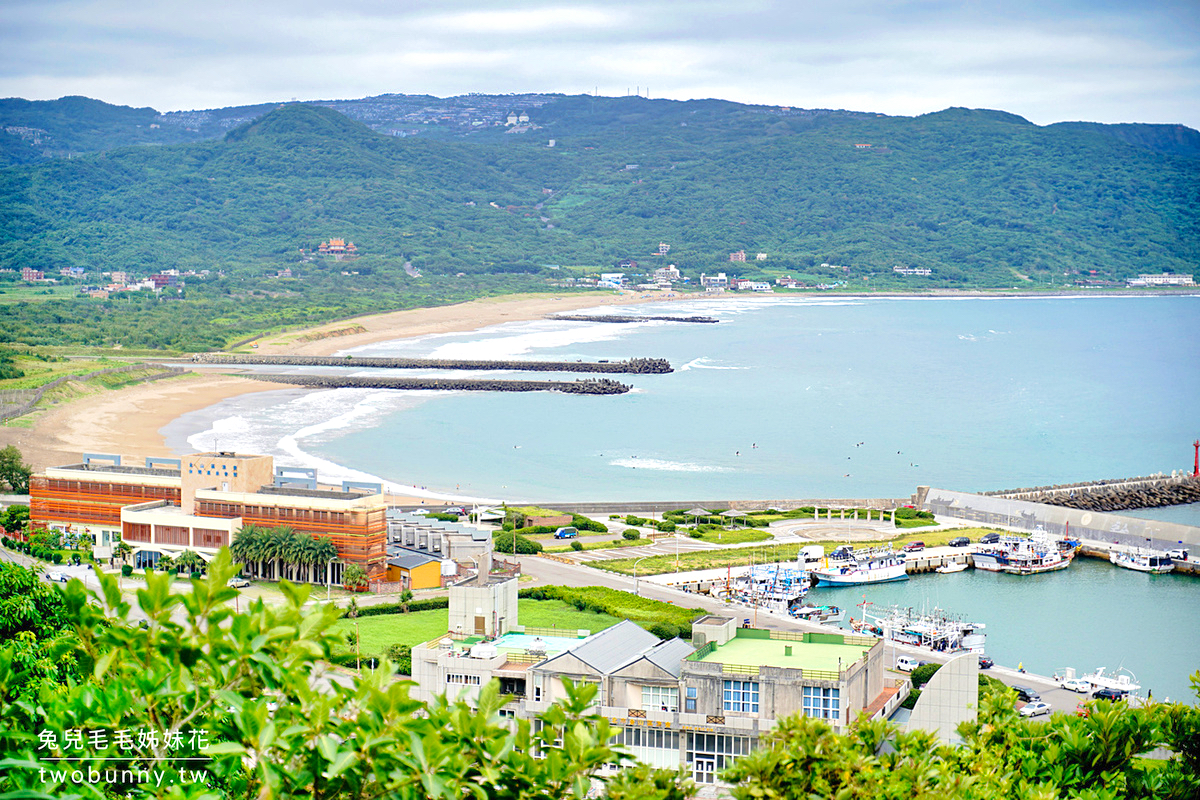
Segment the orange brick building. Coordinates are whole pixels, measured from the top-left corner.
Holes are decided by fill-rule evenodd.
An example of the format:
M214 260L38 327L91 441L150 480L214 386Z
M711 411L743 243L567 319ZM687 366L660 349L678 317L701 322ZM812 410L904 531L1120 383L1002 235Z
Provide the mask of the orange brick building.
M275 468L272 457L220 451L191 455L181 459L150 458L143 466L122 465L119 455L85 454L81 464L50 468L30 480L30 518L35 525L94 535L97 557L108 557L118 539L132 547L135 567L148 566L164 554L173 556L189 549L208 560L244 526L288 527L295 531L329 536L338 550L339 563L333 564L332 582L340 582L345 564L356 563L365 569L372 580L383 580L386 570L387 506L380 486L347 482L340 489L318 488L315 471ZM314 578L324 580L323 570L313 570Z

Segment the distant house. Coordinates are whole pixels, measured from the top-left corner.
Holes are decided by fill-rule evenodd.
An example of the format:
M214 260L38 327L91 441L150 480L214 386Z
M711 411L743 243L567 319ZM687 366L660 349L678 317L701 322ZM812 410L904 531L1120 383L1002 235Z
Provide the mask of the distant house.
M764 252L760 252L756 254L756 261L762 261L767 260L768 254Z
M681 276L679 271L673 263L672 265L655 270L653 277L657 283L671 283L680 280Z
M628 270L636 269L638 266L638 262L632 259L625 258L621 260L616 266L621 269Z
M709 288L719 288L723 289L729 286L730 281L725 272L722 272L712 276L708 276L702 273L700 279L701 286Z
M623 273L602 273L597 285L604 286L617 289L621 288L626 284L627 280Z
M746 262L746 254L744 250L740 250L735 252L730 253L729 257L729 261L734 262Z
M41 281L45 280L45 275L43 271L37 270L28 267L22 268L22 280L27 281Z
M907 268L899 266L895 266L892 272L906 276L928 276L932 274L932 270L928 268Z
M669 252L671 248L670 244L664 242L660 242L658 246L658 255L665 256Z

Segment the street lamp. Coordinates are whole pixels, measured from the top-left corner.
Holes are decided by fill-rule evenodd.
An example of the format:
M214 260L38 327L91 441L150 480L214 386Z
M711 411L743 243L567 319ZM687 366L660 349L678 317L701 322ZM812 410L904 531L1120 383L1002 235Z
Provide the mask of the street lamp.
M336 555L335 557L329 559L327 563L327 602L331 601L330 600L332 577L332 565L337 559Z
M635 560L633 566L635 581L635 596L640 596L640 585L637 570L637 565L641 561L652 556L644 556Z

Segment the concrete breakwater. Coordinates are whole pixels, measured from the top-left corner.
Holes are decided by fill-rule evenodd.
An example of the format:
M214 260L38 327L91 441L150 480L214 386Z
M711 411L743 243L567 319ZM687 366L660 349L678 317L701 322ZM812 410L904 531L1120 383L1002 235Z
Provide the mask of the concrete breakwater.
M471 370L496 370L627 374L664 374L674 371L668 360L657 358L635 358L619 361L585 362L581 361L459 360L344 356L340 357L199 354L193 357L192 362L222 364L339 367L368 368Z
M649 321L662 321L692 323L715 323L719 321L717 318L705 316L668 316L598 315L575 315L561 314L548 316L547 319L555 320L612 323L631 323Z
M1103 512L1169 506L1200 502L1200 479L1188 476L1156 476L1102 482L1042 487L1005 492L988 493L990 495L1083 510Z
M471 379L438 379L322 376L304 375L248 374L242 376L262 381L320 388L361 388L411 390L470 391L527 392L540 391L554 391L577 394L602 395L622 394L627 392L633 387L608 379L585 379L574 381L538 381Z

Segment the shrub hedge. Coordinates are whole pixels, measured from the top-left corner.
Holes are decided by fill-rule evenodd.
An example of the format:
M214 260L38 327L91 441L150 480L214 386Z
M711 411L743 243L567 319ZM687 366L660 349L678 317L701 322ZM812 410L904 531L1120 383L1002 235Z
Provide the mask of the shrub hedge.
M681 637L690 640L692 621L708 612L698 608L687 609L672 604L636 596L624 591L603 587L582 587L547 586L524 589L519 592L519 597L540 600L561 600L580 610L606 614L635 622L661 638Z
M360 607L358 613L359 617L363 617L404 613L403 603L385 603ZM411 612L432 610L448 608L449 604L449 597L441 596L412 601L408 603L408 611ZM345 617L345 611L341 616Z

